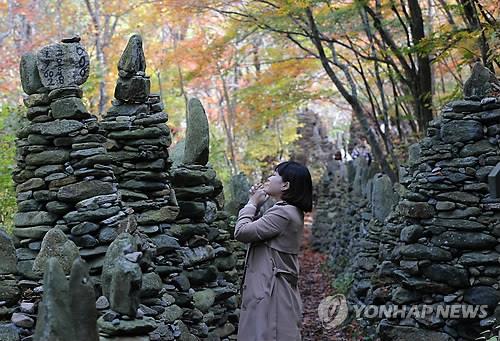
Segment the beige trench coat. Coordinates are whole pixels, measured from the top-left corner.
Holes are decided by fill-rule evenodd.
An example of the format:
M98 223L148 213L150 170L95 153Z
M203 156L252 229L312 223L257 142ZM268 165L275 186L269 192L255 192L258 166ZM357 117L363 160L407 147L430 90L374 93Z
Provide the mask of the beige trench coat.
M253 221L256 211L256 207L248 204L239 211L234 234L235 239L249 244L246 255L245 264L245 271L242 284L241 306L237 337L238 341L301 341L301 334L303 307L297 283L299 274L299 268L298 255L302 239L304 222L304 215L300 209L283 201L279 201L265 212L259 219Z

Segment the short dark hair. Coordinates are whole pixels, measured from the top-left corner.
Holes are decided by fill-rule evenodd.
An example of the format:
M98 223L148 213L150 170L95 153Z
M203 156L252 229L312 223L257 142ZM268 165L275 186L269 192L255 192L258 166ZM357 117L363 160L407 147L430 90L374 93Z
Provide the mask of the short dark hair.
M289 188L283 193L282 199L288 203L297 207L304 212L312 212L312 181L310 173L307 167L295 161L286 161L277 165L275 169L282 178L284 182L289 182L290 184Z

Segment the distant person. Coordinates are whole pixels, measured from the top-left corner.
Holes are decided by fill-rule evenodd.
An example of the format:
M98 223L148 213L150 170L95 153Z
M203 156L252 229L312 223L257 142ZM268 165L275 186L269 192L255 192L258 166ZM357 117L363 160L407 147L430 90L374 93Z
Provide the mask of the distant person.
M372 157L369 149L365 143L363 143L359 145L356 145L351 153L352 159L355 159L360 156L364 157L367 161L368 162L368 166L370 165L372 161Z
M245 259L245 267L241 290L241 307L237 337L237 341L300 341L303 315L303 306L298 288L299 270L298 255L302 239L305 212L312 212L312 181L309 169L296 161L287 161L277 165L274 172L265 183L252 186L248 203L239 212L233 237L242 242L249 243ZM255 212L269 197L273 197L277 202L259 218L254 220Z
M334 159L337 160L342 161L342 153L339 151L337 151L334 156Z

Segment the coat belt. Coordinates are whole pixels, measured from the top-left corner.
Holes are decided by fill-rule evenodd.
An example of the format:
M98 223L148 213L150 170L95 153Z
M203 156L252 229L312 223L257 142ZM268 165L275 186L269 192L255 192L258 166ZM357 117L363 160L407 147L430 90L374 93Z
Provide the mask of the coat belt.
M273 266L272 270L273 274L271 281L270 295L272 295L276 280L276 279L278 275L282 275L292 286L296 286L298 282L298 277L295 273L276 267L273 260Z

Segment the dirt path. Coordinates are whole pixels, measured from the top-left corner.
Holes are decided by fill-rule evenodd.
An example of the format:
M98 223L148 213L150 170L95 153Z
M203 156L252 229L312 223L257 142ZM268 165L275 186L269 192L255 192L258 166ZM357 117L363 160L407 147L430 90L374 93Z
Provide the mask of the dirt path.
M330 285L332 278L320 270L322 264L327 261L327 255L311 249L310 244L312 219L310 215L305 216L305 225L303 243L299 257L300 265L300 271L299 288L304 308L303 327L302 331L303 341L327 341L331 340L338 341L349 341L361 339L352 334L352 331L330 330L323 328L318 315L318 307L322 299L330 295L334 294Z

